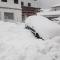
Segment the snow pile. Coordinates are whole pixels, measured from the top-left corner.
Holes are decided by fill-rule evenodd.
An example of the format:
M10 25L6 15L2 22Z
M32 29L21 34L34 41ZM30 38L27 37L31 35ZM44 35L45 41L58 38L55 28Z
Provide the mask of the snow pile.
M6 22L8 23L4 22L0 22L0 60L33 60L38 57L37 56L36 53L37 55L37 49L41 49L42 50L44 46L43 46L43 42L41 41L39 42L31 33L31 32L26 29L25 28L25 24L17 24ZM42 48L39 47L41 47L42 45ZM39 46L39 45L40 45L41 46Z
M59 25L56 23L55 23L44 17L39 15L35 16L31 16L27 18L25 22L26 24L27 25L31 27L37 31L40 35L41 36L45 39L50 39L56 36L60 36L60 25Z
M53 59L50 60L60 60L60 36L59 36L57 37L56 37L50 40L46 41L45 45L45 49L44 50L47 54L49 56ZM49 59L48 58L48 60L49 60Z
M60 17L56 18L50 19L54 22L60 24Z
M18 24L10 23L6 22L8 23L4 22L0 22L0 60L60 60L60 36L54 38L50 40L42 41L40 38L39 40L35 38L29 30L25 29L25 24Z

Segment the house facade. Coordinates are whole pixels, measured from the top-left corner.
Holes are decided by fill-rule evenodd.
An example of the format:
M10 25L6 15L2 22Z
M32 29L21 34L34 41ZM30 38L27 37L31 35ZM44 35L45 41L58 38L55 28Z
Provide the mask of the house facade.
M22 15L22 12L20 0L19 1L17 0L0 0L0 20L8 21L15 22L21 22L22 18L21 19Z
M36 14L38 12L40 12L40 4L39 0L21 0L21 4L22 12L22 21L24 22L25 19L29 16Z
M60 17L60 4L57 4L53 5L49 10L48 8L45 12L45 10L41 11L40 12L39 14L48 18L51 19Z
M13 22L21 22L27 17L34 14L36 11L37 13L39 9L38 5L39 6L38 2L39 4L38 0L0 0L0 20L8 21Z

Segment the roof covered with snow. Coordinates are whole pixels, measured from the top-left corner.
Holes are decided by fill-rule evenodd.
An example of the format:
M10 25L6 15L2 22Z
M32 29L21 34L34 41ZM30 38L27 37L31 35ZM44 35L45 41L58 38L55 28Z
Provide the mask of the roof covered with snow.
M60 15L60 11L47 11L38 13L36 14L40 15L44 15L42 16L47 15L52 15L50 16L55 15Z
M56 5L52 5L52 7L60 7L60 4L54 4Z

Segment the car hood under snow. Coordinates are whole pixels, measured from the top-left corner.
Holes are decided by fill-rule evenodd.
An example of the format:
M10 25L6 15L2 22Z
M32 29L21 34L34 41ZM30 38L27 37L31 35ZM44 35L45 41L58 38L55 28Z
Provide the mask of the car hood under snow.
M0 21L0 60L60 60L60 36L53 37L52 39L43 40L41 39L36 39L33 35L29 30L25 29L25 24L17 24L13 23L5 22ZM40 29L39 31L40 27L38 30L38 28L35 30L38 31L39 33ZM36 27L35 28L33 24L33 28L35 29ZM42 23L40 23L44 25L42 26L46 26ZM41 26L39 25L37 26L36 24L37 28L38 26ZM56 25L56 26L60 27L57 25ZM46 30L48 31L47 28ZM57 30L59 30L58 28ZM32 25L31 26L32 28Z
M56 36L60 36L60 25L59 25L56 23L55 23L44 17L39 15L33 15L35 16L31 16L27 18L25 22L26 24L27 25L36 30L39 34L39 35L45 39L50 39Z

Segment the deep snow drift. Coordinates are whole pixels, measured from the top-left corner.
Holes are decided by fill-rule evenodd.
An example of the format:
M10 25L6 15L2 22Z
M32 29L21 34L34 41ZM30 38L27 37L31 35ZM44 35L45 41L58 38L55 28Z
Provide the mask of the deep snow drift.
M60 36L60 25L59 25L56 23L55 23L44 17L39 15L36 16L36 15L32 16L31 16L27 18L25 22L26 24L27 25L35 29L40 35L41 36L45 39L50 39L56 36Z
M13 23L5 22L0 21L0 60L60 60L60 36L53 37L53 38L49 40L49 39L44 41L41 39L36 39L33 35L29 30L25 29L25 24L17 24Z

